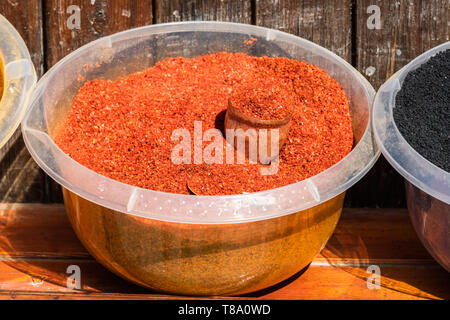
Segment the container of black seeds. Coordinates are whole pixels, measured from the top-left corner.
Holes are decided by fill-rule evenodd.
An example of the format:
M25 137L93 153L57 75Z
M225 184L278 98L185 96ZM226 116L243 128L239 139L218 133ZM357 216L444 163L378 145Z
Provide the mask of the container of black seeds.
M449 238L450 216L450 41L422 54L391 77L379 90L374 101L373 124L376 140L384 156L390 163L405 179L407 203L410 216L417 234L428 251L450 273L450 242Z

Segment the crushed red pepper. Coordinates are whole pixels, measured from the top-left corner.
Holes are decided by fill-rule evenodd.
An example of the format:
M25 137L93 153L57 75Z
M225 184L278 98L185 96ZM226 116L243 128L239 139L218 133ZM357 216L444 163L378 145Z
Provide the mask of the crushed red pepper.
M83 165L103 175L128 184L159 191L188 194L187 183L200 194L219 195L261 191L297 182L319 173L335 164L351 151L353 139L347 96L338 82L321 69L305 62L286 58L254 57L241 53L220 52L189 59L179 57L162 60L149 69L113 80L89 80L82 86L74 100L66 122L57 133L54 139L64 152ZM299 103L294 106L289 137L280 154L278 174L261 176L260 172L261 164L174 164L171 160L171 151L178 142L170 140L174 129L187 128L193 137L194 121L202 121L202 131L212 128L223 128L223 121L228 99L233 90L245 83L263 83L262 79L274 79L292 89L291 93ZM211 143L203 141L203 148Z
M258 79L251 79L233 87L233 91L230 95L230 101L237 110L248 116L261 120L277 120L284 119L289 116L293 108L300 105L300 101L295 93L291 82L280 82L280 78L273 74L273 77Z

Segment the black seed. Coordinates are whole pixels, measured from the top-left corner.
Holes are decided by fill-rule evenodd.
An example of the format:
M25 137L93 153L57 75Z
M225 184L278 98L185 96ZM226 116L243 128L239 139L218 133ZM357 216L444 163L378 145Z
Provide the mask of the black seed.
M395 122L399 130L408 143L420 154L432 163L450 173L450 59L450 49L435 55L417 69L408 73L402 86L396 97L396 104L393 110L393 114Z

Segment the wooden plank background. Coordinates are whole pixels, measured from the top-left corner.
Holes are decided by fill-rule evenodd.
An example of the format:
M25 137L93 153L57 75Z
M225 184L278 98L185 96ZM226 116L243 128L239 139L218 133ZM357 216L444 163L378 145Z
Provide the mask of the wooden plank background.
M394 1L364 0L202 0L121 0L117 1L97 0L0 0L0 13L10 20L25 40L31 53L37 72L40 76L54 64L70 52L92 40L126 29L151 24L176 21L203 20L231 21L270 27L304 37L329 49L353 64L377 89L387 78L413 58L432 47L449 40L449 0L398 0ZM38 168L28 153L18 132L10 143L0 151L0 200L4 202L34 202L49 203L62 201L59 187ZM403 180L381 157L374 169L347 193L346 205L353 207L405 207ZM70 15L66 9L71 5L79 5L81 16L81 29L69 30L65 24ZM381 8L381 26L380 30L367 28L367 20L371 14L366 11L372 4Z

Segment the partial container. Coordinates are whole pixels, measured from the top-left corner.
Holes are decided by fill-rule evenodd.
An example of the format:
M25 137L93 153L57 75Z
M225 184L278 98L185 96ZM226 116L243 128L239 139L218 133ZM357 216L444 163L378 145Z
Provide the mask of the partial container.
M0 14L0 148L2 148L11 137L21 122L25 114L27 105L26 103L33 86L36 84L36 75L30 55L26 46L22 38L12 25Z
M373 125L376 140L384 156L389 162L405 179L407 205L412 223L422 243L429 252L446 270L450 272L450 174L432 163L419 154L403 137L397 127L393 117L396 101L396 95L400 89L408 73L418 68L439 52L450 49L449 41L422 54L396 73L386 82L381 86L375 98L373 116Z
M208 22L187 22L147 26L115 34L90 43L67 56L46 73L35 89L22 125L25 142L32 156L42 169L62 186L67 214L78 237L90 253L105 266L117 274L137 284L168 293L191 295L236 295L263 289L290 277L308 265L324 246L334 230L342 209L345 191L365 175L379 157L379 151L371 134L371 107L375 92L369 83L348 63L324 48L298 37L266 28L230 23ZM325 70L343 86L349 99L355 141L353 150L341 161L322 173L300 182L279 188L257 193L227 196L200 196L173 194L143 189L115 181L91 171L66 155L54 142L52 138L65 119L77 92L86 80L99 78L112 79L151 67L158 61L167 57L183 56L189 58L218 51L241 52L256 56L279 56L302 60L315 64ZM251 46L244 43L252 37L258 40Z

